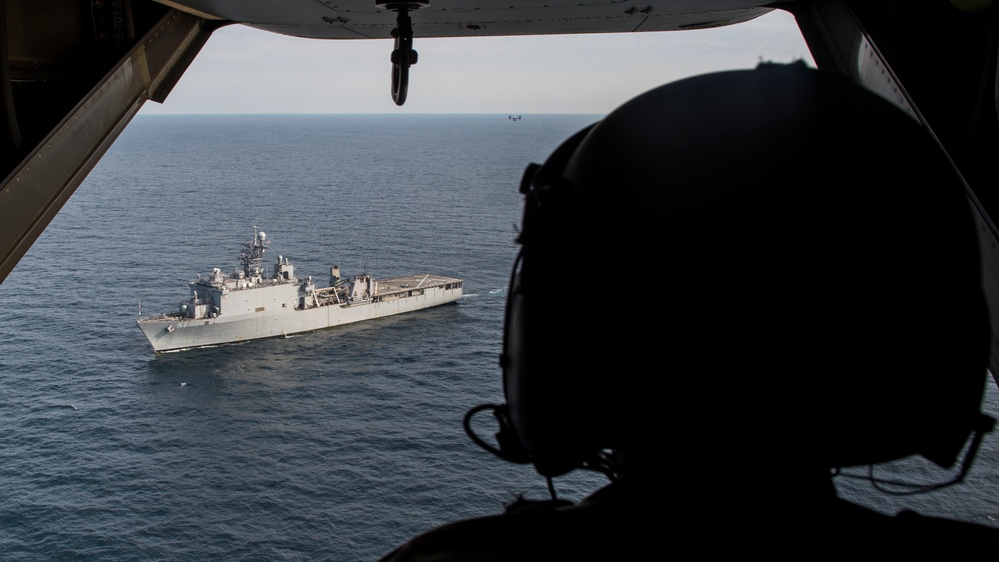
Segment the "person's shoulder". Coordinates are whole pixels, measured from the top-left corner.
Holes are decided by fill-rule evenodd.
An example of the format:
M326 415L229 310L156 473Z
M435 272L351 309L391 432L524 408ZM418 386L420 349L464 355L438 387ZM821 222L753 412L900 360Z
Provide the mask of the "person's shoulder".
M568 502L531 501L519 498L499 514L457 521L434 528L411 539L382 558L380 562L465 562L516 560L542 560L553 559L552 545L560 541L564 547L565 533L571 530L572 525L565 525L566 510L574 506Z
M999 527L923 514L910 510L903 510L894 515L884 514L840 499L837 506L826 520L826 537L838 536L850 540L838 543L830 552L844 554L852 551L858 545L863 545L866 552L881 555L911 555L923 558L940 555L950 559L960 552L995 552L999 547Z
M911 511L902 511L893 518L898 531L904 534L906 538L912 540L917 544L926 541L930 544L939 546L950 545L965 547L990 545L994 549L999 546L999 528L982 524L924 515Z

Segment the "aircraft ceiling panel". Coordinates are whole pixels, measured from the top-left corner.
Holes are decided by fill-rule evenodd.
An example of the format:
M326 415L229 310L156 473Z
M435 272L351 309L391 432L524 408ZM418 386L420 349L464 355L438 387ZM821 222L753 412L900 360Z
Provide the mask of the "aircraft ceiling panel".
M542 4L536 0L433 0L410 12L416 37L459 37L655 31L669 31L721 26L748 21L771 11L756 0L550 0ZM161 3L204 18L227 20L272 32L297 37L325 39L387 39L396 25L396 13L379 6L372 0L156 0ZM402 4L422 4L414 0Z

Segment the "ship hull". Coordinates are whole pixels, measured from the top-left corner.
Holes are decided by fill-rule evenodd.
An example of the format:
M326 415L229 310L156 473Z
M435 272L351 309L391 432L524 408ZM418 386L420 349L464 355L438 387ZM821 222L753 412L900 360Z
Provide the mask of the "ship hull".
M265 308L261 311L235 315L223 315L213 318L198 318L170 317L138 320L137 324L146 336L156 353L290 335L319 330L341 325L410 312L454 302L462 296L462 288L460 283L452 287L439 286L422 289L422 294L348 303L338 303L320 307L299 309L285 307L281 308Z

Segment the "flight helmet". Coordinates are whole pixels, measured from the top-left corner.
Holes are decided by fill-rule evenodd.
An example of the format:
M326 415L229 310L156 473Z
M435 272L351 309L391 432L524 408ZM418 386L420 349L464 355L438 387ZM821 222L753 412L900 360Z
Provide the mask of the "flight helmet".
M963 183L925 128L897 106L839 76L797 63L702 75L673 82L640 95L565 141L543 165L529 165L520 188L525 198L520 253L511 278L501 360L505 404L496 409L501 423L499 455L517 462L529 462L545 477L603 464L618 453L636 466L689 467L722 460L814 468L868 465L919 454L944 467L953 465L972 432L984 429L980 408L987 372L989 324L982 288L976 227Z

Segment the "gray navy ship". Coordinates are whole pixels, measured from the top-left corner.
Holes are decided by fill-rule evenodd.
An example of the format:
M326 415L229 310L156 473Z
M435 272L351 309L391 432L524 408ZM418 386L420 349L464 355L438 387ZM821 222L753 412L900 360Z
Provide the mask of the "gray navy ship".
M181 302L176 312L143 318L140 312L137 324L157 353L295 334L438 306L456 301L462 296L464 280L432 274L421 274L389 279L376 279L366 273L342 279L337 265L331 266L329 287L317 288L310 277L301 280L295 276L294 267L286 257L278 256L271 276L265 276L264 255L269 245L265 232L254 229L253 241L246 243L240 257L241 269L229 275L216 268L209 276L190 281L190 297Z

